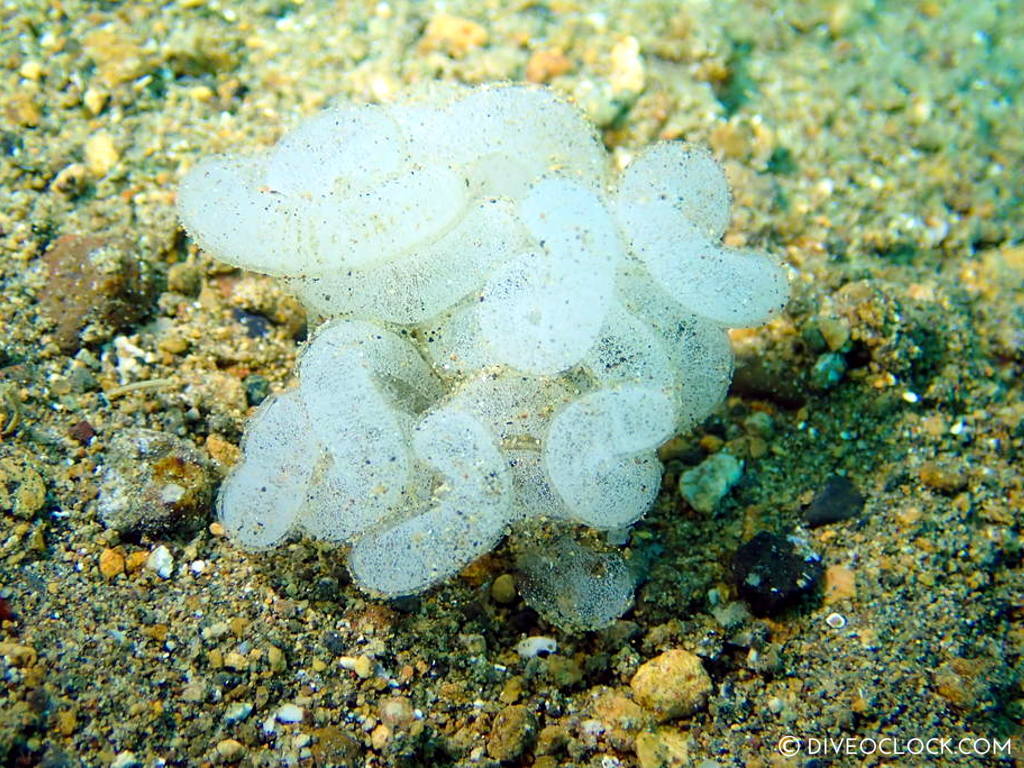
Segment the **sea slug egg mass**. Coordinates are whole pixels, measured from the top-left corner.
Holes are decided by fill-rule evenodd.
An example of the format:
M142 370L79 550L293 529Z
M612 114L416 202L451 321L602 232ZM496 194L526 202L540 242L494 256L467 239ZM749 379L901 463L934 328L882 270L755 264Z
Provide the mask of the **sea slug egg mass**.
M187 174L178 193L180 217L198 244L224 262L282 278L322 323L301 353L296 386L264 402L246 429L243 459L224 483L217 503L223 526L242 547L270 548L295 531L347 545L350 570L362 588L389 596L421 592L488 551L512 528L539 517L605 530L623 529L639 519L655 499L662 469L655 451L664 440L702 420L724 398L733 364L726 329L760 325L781 309L789 295L784 271L764 255L725 248L720 241L729 219L729 191L720 166L704 149L676 142L658 143L639 153L617 178L597 134L576 109L542 88L504 85L478 88L434 88L386 105L348 105L332 108L304 122L265 154L209 157Z

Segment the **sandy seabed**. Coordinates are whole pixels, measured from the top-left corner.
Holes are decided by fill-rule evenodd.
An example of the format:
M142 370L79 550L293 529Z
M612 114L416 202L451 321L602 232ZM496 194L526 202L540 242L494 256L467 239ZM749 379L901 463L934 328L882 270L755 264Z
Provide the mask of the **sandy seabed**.
M0 763L15 766L598 766L1019 765L1024 717L1021 543L1024 329L1024 20L1012 2L945 3L451 2L9 3L0 10L0 462ZM666 445L664 492L630 539L626 553L649 562L634 608L608 630L559 633L506 589L515 562L504 547L424 597L384 603L357 591L332 549L301 540L262 556L242 553L213 524L211 500L220 476L234 462L250 404L288 384L307 323L300 306L265 277L229 270L194 248L173 214L175 185L197 159L212 152L268 146L306 115L339 100L386 101L406 84L432 79L475 83L523 79L550 84L596 122L617 163L655 139L707 143L725 165L736 198L727 243L767 250L791 267L793 294L787 311L768 327L732 335L739 366L730 399L701 428ZM799 537L823 559L824 576L815 594L771 618L754 618L739 605L728 562L743 543L764 530ZM634 681L642 665L672 649L696 655L713 686L694 712L660 719ZM153 489L170 478L183 489L176 531L117 533L99 515L100 488L116 467L128 507L144 517L160 505ZM744 477L711 515L693 511L675 491L679 474L721 449L744 459ZM809 501L837 474L849 479L866 502L857 517L809 529L803 522ZM557 639L557 654L526 659L515 650L524 636ZM165 435L161 461L140 461L141 429Z

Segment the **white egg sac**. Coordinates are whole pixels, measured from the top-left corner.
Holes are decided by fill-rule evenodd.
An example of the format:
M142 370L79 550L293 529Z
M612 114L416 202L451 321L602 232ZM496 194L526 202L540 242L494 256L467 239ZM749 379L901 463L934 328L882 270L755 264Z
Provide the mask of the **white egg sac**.
M576 109L543 88L506 85L476 88L437 88L390 105L347 105L327 110L299 126L265 155L216 156L200 162L183 180L178 197L181 220L198 244L224 262L282 278L323 323L302 351L296 388L267 400L247 427L243 459L222 486L218 511L224 527L244 548L270 548L295 531L348 545L350 570L361 587L388 596L421 592L490 550L511 527L531 518L556 518L604 530L620 529L640 519L656 497L662 468L655 453L662 441L704 419L725 396L733 364L725 329L761 325L786 304L788 288L784 269L762 254L725 248L720 241L729 219L729 191L721 168L706 150L671 141L642 150L617 179L597 134Z

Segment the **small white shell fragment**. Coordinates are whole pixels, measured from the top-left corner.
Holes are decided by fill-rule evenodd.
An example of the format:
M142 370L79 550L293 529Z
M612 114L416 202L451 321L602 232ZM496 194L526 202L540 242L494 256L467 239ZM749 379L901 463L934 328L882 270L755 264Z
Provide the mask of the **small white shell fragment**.
M278 722L287 724L300 722L303 718L304 712L302 708L292 703L286 703L279 708L276 713L276 718Z
M160 545L151 552L146 562L146 568L155 572L161 579L168 579L171 575L173 571L174 559L168 548L164 545Z
M834 629L841 629L846 626L847 621L844 615L837 612L831 612L825 619L825 623L830 627Z
M523 639L516 645L516 651L522 658L527 659L539 656L543 657L557 652L557 641L553 638L542 636L534 636Z
M228 707L224 715L225 721L229 723L236 723L245 720L251 713L253 709L253 704L246 702L237 702Z

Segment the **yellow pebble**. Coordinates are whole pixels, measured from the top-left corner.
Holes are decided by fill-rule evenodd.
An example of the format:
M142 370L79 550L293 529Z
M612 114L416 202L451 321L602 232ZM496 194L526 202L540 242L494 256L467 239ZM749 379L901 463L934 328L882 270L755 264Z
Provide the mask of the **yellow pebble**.
M93 174L98 177L104 176L116 165L120 158L119 154L110 135L106 133L99 133L90 137L85 144L85 153L86 165Z
M249 621L243 617L235 617L230 620L229 625L233 634L237 637L241 637L245 632L249 624Z
M371 676L372 670L372 665L370 660L365 654L356 658L353 667L353 669L360 678L365 679Z
M287 667L287 662L284 654L277 646L270 645L267 652L269 666L272 671L277 672L284 671Z
M426 50L441 50L456 58L464 57L468 51L483 46L488 41L488 34L485 28L472 20L444 13L436 14L428 23L421 46Z
M27 61L19 68L19 74L26 79L34 81L38 81L44 74L42 66L38 61Z
M214 95L213 90L207 86L203 85L199 85L192 88L188 91L190 98L196 101L205 103L211 101Z
M517 593L514 577L510 574L505 573L497 577L492 584L490 590L492 599L497 603L505 605L513 603L516 599Z
M56 718L57 730L64 736L69 736L73 734L77 727L77 718L73 710L62 710L57 713Z
M83 103L91 115L96 116L102 111L106 104L109 95L104 91L93 88L88 88L83 96Z
M237 671L243 671L248 669L249 663L247 658L243 654L233 651L226 654L223 659L224 666Z
M107 548L101 553L99 559L99 569L102 575L108 579L112 579L125 571L125 559L123 555L116 550Z
M240 759L246 753L246 747L234 739L225 739L216 744L216 751L219 756L227 762L234 762Z
M143 568L149 557L149 553L143 549L129 554L126 559L126 570L129 572L135 572Z

